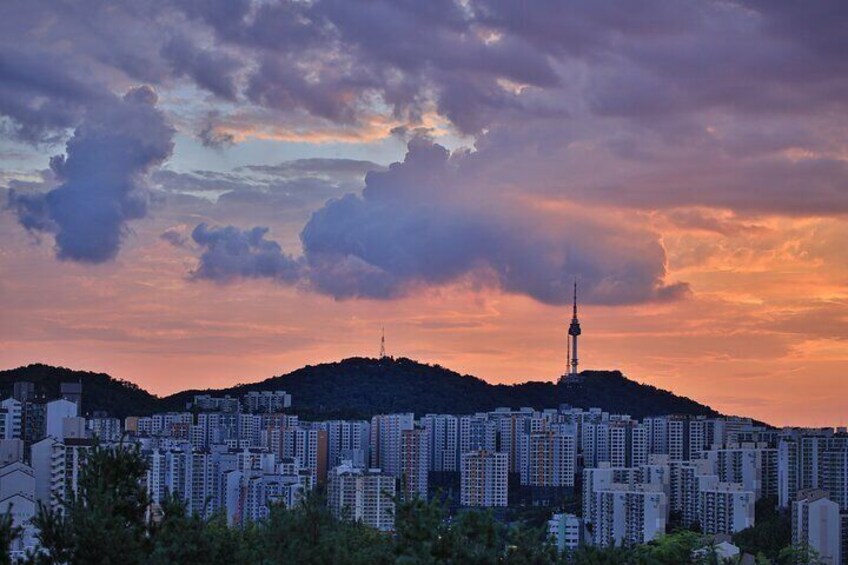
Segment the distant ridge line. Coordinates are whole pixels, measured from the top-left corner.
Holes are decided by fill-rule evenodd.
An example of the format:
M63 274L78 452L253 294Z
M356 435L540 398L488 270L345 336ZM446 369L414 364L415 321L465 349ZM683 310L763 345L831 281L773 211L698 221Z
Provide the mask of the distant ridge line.
M251 390L283 389L293 395L292 411L316 419L347 418L368 418L374 414L396 412L469 414L504 407L558 408L562 404L584 408L597 407L609 412L629 414L638 418L651 415L674 414L715 416L720 414L710 407L685 397L628 379L619 371L581 371L579 379L562 385L546 381L530 381L514 385L491 384L477 377L460 374L438 365L425 364L406 358L373 358L353 357L336 362L308 365L287 374L221 389L187 390L159 398L131 382L116 379L106 374L73 370L41 364L34 364L0 372L0 395L10 397L14 381L31 380L47 397L58 396L60 382L81 380L83 384L83 410L88 413L97 410L109 412L112 416L145 415L153 412L183 410L194 395L202 393L239 396Z

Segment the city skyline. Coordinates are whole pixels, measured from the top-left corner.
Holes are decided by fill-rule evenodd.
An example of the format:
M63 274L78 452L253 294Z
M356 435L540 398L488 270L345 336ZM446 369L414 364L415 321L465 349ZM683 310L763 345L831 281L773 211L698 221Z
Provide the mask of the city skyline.
M573 284L580 285L580 369L618 369L631 378L695 399L723 413L748 416L777 425L845 426L848 354L848 269L843 248L848 234L848 68L845 57L845 3L653 2L640 7L592 2L532 3L491 0L302 2L237 0L217 3L146 0L140 2L6 3L0 13L0 369L42 363L110 373L160 395L191 388L218 388L353 356L377 357L384 327L387 354L435 363L497 383L555 381L567 371Z

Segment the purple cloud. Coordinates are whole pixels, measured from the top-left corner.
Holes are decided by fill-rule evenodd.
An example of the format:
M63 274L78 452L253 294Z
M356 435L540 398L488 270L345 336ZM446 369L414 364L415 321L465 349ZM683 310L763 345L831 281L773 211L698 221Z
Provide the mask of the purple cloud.
M513 201L472 185L463 172L463 154L451 156L445 148L426 140L412 140L405 161L391 165L387 171L368 173L362 196L351 194L332 200L314 214L302 231L303 257L296 260L283 253L278 244L265 240L266 228L243 231L233 227L221 228L220 240L211 241L203 224L194 240L205 248L194 276L223 282L239 278L270 278L284 283L303 282L316 291L342 299L355 297L387 299L405 295L421 286L439 286L469 277L478 283L552 304L568 303L572 279L578 276L588 301L611 304L673 299L688 292L685 283L665 284L665 253L654 234L639 228L616 226L573 215L558 225ZM226 242L226 253L217 251ZM259 262L270 267L257 268Z
M231 282L238 278L268 278L284 283L294 283L300 278L300 263L284 253L278 243L265 239L268 228L258 226L248 230L240 230L232 226L222 227L211 227L201 223L192 231L192 240L204 249L197 268L192 274L193 278L211 280L221 283Z
M147 212L149 195L145 182L147 174L166 160L172 154L174 130L156 108L157 96L151 88L143 86L131 90L121 99L111 100L96 111L89 111L68 142L65 155L57 155L50 160L51 170L62 184L46 193L22 193L12 190L9 195L9 206L15 211L21 224L29 230L52 233L55 238L57 258L92 263L108 261L117 255L129 221L144 217Z

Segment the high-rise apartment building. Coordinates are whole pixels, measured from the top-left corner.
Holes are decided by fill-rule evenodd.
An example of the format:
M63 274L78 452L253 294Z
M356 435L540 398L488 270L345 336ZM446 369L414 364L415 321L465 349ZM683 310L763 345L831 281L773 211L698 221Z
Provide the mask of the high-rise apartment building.
M411 429L401 431L401 474L400 481L402 494L405 500L411 500L417 497L426 500L428 493L428 438L426 429L418 426Z
M371 449L371 455L370 459L372 468L378 468L384 473L398 478L402 475L401 454L402 431L414 429L414 417L412 413L377 415L372 418L370 431L371 435L370 445Z
M346 462L331 471L328 483L328 504L335 517L361 522L378 530L389 531L394 530L396 478L374 469L365 469L354 467Z
M464 453L461 458L460 487L460 502L463 506L482 507L491 507L508 506L508 459L505 453L480 449Z
M792 544L797 547L808 547L815 551L820 562L824 565L839 565L843 564L841 552L841 527L839 506L827 497L826 493L819 489L808 489L797 492L796 500L792 504L791 518L792 524Z
M732 534L754 525L754 508L756 496L753 491L746 490L738 483L721 483L714 475L706 484L702 482L699 495L699 521L702 531L707 534Z

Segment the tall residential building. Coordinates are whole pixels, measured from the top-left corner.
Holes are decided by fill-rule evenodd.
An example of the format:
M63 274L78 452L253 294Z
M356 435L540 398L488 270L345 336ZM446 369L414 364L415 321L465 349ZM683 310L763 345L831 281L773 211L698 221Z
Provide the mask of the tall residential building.
M848 451L848 434L834 434L832 429L795 430L789 437L783 437L778 444L777 465L779 503L782 508L791 504L798 491L813 488L827 489L825 482L829 480L834 486L834 474L838 474L840 455L832 455ZM835 499L841 498L839 493L830 495Z
M378 468L384 473L398 478L402 475L401 458L402 431L414 429L414 417L412 413L401 413L373 416L371 423L371 439L370 443L371 451L371 467Z
M411 429L401 431L401 487L404 500L411 500L417 497L426 500L428 495L428 438L426 429L417 426Z
M468 415L459 417L459 453L466 453L473 450L482 449L493 451L497 451L498 423L488 419L488 414L482 413L483 414Z
M754 508L756 497L754 492L745 490L739 483L719 483L717 477L713 477L710 484L702 483L699 495L699 522L704 533L709 534L732 534L754 525Z
M256 470L244 471L232 470L225 473L224 480L226 484L222 505L226 513L228 524L243 526L250 522L256 522L270 516L271 507L275 504L281 505L286 508L292 508L301 502L308 488L308 481L306 485L298 476L286 476L274 473L265 473Z
M594 493L594 501L595 514L583 518L591 524L593 544L600 546L611 546L632 545L650 542L665 533L667 510L667 496L654 484L639 484L633 485L614 483Z
M356 466L364 467L368 465L370 434L370 423L363 420L350 421L346 420L337 420L320 423L327 432L328 452L328 469L338 465L344 460L349 460Z
M0 439L17 439L22 438L23 427L23 406L21 402L13 398L9 398L0 402Z
M508 459L509 472L513 473L520 472L522 453L522 441L526 433L542 430L546 428L546 422L540 418L534 418L534 411L530 408L523 408L517 411L506 408L499 408L489 414L489 419L496 424L497 434L497 450L507 453Z
M31 462L35 479L35 495L36 501L48 506L55 508L59 506L69 497L78 492L79 482L88 452L94 445L94 440L86 439L66 439L62 442L52 436L48 436L42 440L33 444L31 451Z
M330 471L327 494L328 506L336 517L360 522L382 531L392 531L394 527L396 483L396 478L374 469L367 470L355 467L346 462Z
M842 450L829 451L823 454L820 484L820 487L828 493L828 497L839 506L843 513L848 513L848 449L840 449Z
M713 462L706 459L689 461L676 461L670 462L670 510L679 513L683 527L690 527L699 522L700 516L700 492L702 487L717 482Z
M597 467L604 463L611 463L610 458L610 424L609 420L603 420L601 421L589 421L584 423L582 427L582 433L581 444L583 445L582 454L583 468L592 468Z
M576 461L575 438L573 433L568 433L563 430L550 429L545 431L531 432L524 437L520 472L522 485L544 487L573 487L576 468Z
M460 485L460 502L463 506L482 507L489 507L508 506L508 461L505 453L480 449L464 453L461 458Z
M45 437L46 433L46 404L30 400L24 403L23 410L23 437L27 451L36 442Z
M616 420L609 422L607 427L609 436L608 462L614 467L627 467L645 465L648 460L648 434L647 427L633 420Z
M702 452L701 457L713 461L714 468L720 482L741 484L744 490L752 491L758 500L763 494L763 454L760 449L752 447L741 447L731 446L729 447Z
M791 504L800 488L800 470L799 466L800 456L800 444L796 439L784 438L778 443L777 456L778 505L782 508L787 508Z
M613 484L624 484L633 485L639 482L641 475L639 468L611 468L607 463L600 467L583 469L582 492L582 514L585 522L591 524L598 511L596 504L596 493L609 487Z
M155 450L148 455L147 488L153 503L161 503L167 495L178 496L186 505L188 513L206 517L212 515L215 509L214 490L215 475L212 454L196 450L186 443L181 449Z
M670 461L687 460L690 454L689 443L689 418L685 416L669 416L667 419L667 431L668 453Z
M64 439L63 426L63 421L67 418L73 418L78 416L79 405L72 401L64 399L59 399L47 403L46 407L45 430L45 435L53 437L60 440Z
M839 506L834 502L828 499L826 493L819 489L808 489L798 492L797 497L792 506L791 518L792 522L792 542L794 546L805 546L814 550L823 565L842 565L841 545L841 524Z
M298 458L306 468L310 470L316 482L323 484L326 480L328 467L327 463L328 451L327 432L319 427L306 427L302 425L294 428L288 428L283 431L284 446L282 451L284 456Z
M437 414L427 414L421 420L421 424L427 431L429 469L434 472L457 472L459 462L459 418L453 415Z
M98 438L103 442L118 441L122 438L123 431L120 419L107 417L95 417L87 420L87 426L93 436Z
M658 416L643 419L643 423L647 426L649 438L649 454L668 454L669 452L667 417L663 416Z

